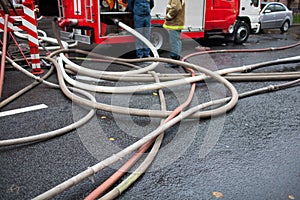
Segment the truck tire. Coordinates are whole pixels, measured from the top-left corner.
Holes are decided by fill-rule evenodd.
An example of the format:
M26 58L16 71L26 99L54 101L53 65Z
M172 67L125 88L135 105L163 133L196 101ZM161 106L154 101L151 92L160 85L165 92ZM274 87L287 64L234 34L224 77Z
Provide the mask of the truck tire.
M151 30L151 35L150 40L154 47L158 50L163 50L167 48L168 42L168 34L166 30L161 27L152 27Z
M237 44L241 44L246 42L250 34L250 29L247 23L246 23L242 21L238 22L238 23L234 33L234 42Z

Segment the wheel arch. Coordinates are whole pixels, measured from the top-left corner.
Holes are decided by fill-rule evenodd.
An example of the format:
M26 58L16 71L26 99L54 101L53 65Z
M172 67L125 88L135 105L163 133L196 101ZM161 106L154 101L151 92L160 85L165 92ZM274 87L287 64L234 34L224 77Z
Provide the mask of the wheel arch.
M234 39L234 42L237 44L241 44L247 41L248 38L250 34L251 30L249 25L250 21L245 21L240 19L248 19L246 18L241 18L236 22L233 35Z

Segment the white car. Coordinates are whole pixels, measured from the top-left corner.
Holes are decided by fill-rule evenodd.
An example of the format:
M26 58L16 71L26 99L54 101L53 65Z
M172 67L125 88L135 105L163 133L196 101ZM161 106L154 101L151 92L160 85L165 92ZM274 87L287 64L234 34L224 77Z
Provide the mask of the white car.
M287 8L284 4L277 2L262 2L261 5L261 10L259 19L260 25L260 31L264 30L265 29L279 29L283 32L286 32L292 24L293 22L293 15L292 11Z

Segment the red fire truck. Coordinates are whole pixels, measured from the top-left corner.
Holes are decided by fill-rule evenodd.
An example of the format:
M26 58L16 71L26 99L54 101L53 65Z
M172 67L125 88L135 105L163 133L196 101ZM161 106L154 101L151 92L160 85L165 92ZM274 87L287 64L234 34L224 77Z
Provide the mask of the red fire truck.
M59 25L62 29L61 34L61 38L68 38L77 40L77 41L89 44L94 43L103 44L124 43L133 42L134 38L131 34L114 24L113 19L117 19L130 26L133 27L133 18L132 13L126 11L127 4L127 0L58 0L59 14ZM186 2L186 28L182 33L182 38L201 38L212 35L219 34L231 37L238 44L246 42L250 33L259 29L259 25L258 20L260 8L260 0L190 0ZM152 11L152 26L151 41L157 49L163 48L167 43L167 31L161 27L164 22L165 10L168 0L155 0L155 6Z

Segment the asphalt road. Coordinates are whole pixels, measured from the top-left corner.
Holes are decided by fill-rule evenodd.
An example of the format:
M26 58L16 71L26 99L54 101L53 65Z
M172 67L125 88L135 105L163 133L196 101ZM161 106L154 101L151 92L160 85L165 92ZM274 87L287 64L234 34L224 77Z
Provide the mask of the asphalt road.
M257 95L239 100L235 108L223 116L211 119L186 120L167 130L160 154L149 170L118 199L229 199L261 200L272 199L300 199L300 137L299 132L300 112L299 85L286 89ZM30 199L50 189L84 170L117 151L129 145L155 128L159 120L145 117L126 117L97 110L97 115L89 123L78 129L67 133L65 135L41 142L0 148L0 199ZM44 103L48 108L0 118L0 140L39 134L69 125L88 111L71 102L60 90L50 88L44 85L39 85L3 108L0 112ZM194 57L188 60L212 70L234 67L294 56L299 56L300 46L284 50L247 53L220 53ZM258 49L270 47L279 47L299 42L300 26L294 26L287 34L281 34L278 30L251 36L245 45L235 45L231 42L218 37L213 37L206 41L201 41L202 45L210 46L213 50L230 49ZM159 108L159 101L155 90L128 96L95 95L98 101L116 103L145 109L150 108ZM55 199L82 199L113 173L118 165L106 169L94 175L93 179L88 179L58 195ZM19 72L8 68L5 72L5 79L2 100L29 84L33 81ZM204 84L200 82L197 86L197 92L192 104L203 102L210 98L229 94L223 87L210 83ZM188 85L166 89L167 104L169 109L175 108L185 97ZM283 83L287 81L261 81L251 82L231 82L237 89L239 93L274 84ZM92 49L112 56L120 55L124 57L133 55L118 46L97 46ZM300 71L299 62L266 67L255 71ZM183 55L194 53L195 41L187 39L183 46ZM185 72L180 68L163 70L174 72ZM47 80L57 82L55 73ZM102 84L115 85L106 82ZM165 52L161 56L168 56Z

